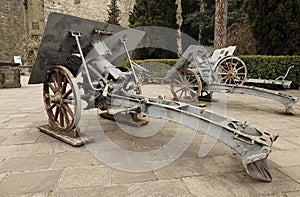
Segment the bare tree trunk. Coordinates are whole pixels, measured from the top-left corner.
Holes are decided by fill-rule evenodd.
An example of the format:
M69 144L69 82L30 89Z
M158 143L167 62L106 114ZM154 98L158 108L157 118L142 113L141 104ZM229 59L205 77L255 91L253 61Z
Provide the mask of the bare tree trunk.
M198 42L201 44L202 34L202 32L204 28L204 21L200 21L199 26ZM205 5L204 0L199 0L199 4L200 10L199 8L200 14L200 16L203 16L205 12ZM202 20L202 18L199 19Z
M214 48L217 49L222 48L226 46L227 38L227 16L228 0L216 0L215 3L215 22L214 41Z
M178 25L177 34L177 40L176 38L177 42L178 51L177 54L179 58L182 54L182 42L181 27L183 22L182 13L181 0L176 0L177 9L176 12L176 24Z

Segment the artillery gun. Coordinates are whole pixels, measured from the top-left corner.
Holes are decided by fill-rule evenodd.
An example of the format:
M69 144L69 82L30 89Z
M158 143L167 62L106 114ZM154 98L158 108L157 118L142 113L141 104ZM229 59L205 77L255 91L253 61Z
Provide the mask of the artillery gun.
M288 114L295 114L293 107L297 102L298 99L294 96L263 88L253 86L243 85L246 83L250 84L280 86L288 89L293 81L284 80L293 66L289 68L284 76L281 76L274 80L247 78L247 69L245 63L240 58L233 56L236 46L231 46L224 48L215 50L211 56L209 56L209 52L204 46L194 45L190 45L176 63L168 72L164 79L164 81L170 82L170 89L175 100L186 102L201 99L211 99L214 92L223 92L249 94L279 102L285 106L285 112Z
M39 127L40 130L74 146L79 146L85 143L90 139L81 136L78 126L81 113L81 99L88 103L87 108L98 108L105 117L125 113L133 114L133 116L158 118L178 123L204 133L221 141L239 153L242 157L242 162L248 174L253 178L265 181L271 181L272 179L266 160L271 150L272 145L278 136L258 129L245 123L224 116L204 108L180 102L148 97L139 94L141 90L134 69L127 69L118 65L121 55L134 48L145 33L140 31L88 20L76 17L55 13L51 13L49 17L35 64L29 80L29 84L43 83L43 98L49 121L48 125ZM81 75L84 83L78 85L75 78ZM83 93L78 89L83 89Z

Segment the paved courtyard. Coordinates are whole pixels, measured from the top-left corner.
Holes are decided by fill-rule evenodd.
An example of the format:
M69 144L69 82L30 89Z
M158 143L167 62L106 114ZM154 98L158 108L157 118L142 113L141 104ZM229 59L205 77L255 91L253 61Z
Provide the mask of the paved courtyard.
M272 183L267 183L255 180L249 177L242 166L241 157L232 150L220 142L216 143L206 156L198 157L199 150L206 136L198 132L186 151L175 161L164 167L144 172L126 172L112 167L97 159L87 146L75 148L40 132L36 127L48 123L42 100L42 85L27 85L28 77L22 77L22 87L15 89L0 89L0 196L155 196L289 196L293 197L300 196L300 102L295 106L296 116L284 115L284 106L275 102L253 96L238 94L226 94L226 108L218 108L224 104L222 100L216 97L212 103L205 103L207 107L225 112L229 116L244 122L245 121L260 129L279 134L279 138L273 145L273 149L268 159L273 179ZM169 142L178 130L188 133L195 132L190 129L174 123L158 120L152 120L152 126L161 125L160 130L150 137L135 137L124 132L117 123L105 119L99 121L106 137L124 149L140 152L154 150ZM167 86L157 85L147 85L143 89L145 95L154 96L164 94L169 100L171 96ZM110 153L105 155L118 159L123 157L118 153L108 150L102 150ZM300 90L289 90L283 92L291 94L300 98ZM98 128L91 125L87 128L91 130ZM92 142L91 146L98 143ZM89 117L84 113L84 117Z

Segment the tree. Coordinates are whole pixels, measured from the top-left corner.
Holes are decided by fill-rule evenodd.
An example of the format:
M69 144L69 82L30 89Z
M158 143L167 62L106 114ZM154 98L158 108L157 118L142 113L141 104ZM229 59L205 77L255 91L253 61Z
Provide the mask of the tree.
M176 0L177 9L176 12L176 24L178 25L177 32L177 49L178 47L177 54L179 58L182 54L182 45L181 28L183 21L182 15L182 11L181 0Z
M227 16L228 4L228 0L216 0L215 3L216 3L215 8L215 22L214 41L214 48L217 49L222 48L226 46L227 36Z
M249 5L249 9L248 13L250 22L252 25L253 32L256 39L258 40L259 44L258 52L261 54L276 55L300 55L300 36L298 35L300 31L300 0L267 0L263 1L257 0L250 0Z
M162 0L164 1L156 0L136 0L134 7L132 12L130 13L129 18L130 27L147 26L160 26L172 28L176 28L175 13L176 8L175 5L175 1L173 0Z
M133 28L141 26L157 26L168 27L174 29L176 28L176 6L174 0L136 0L133 10L129 16L129 21L130 25L129 26ZM162 49L148 48L145 48L136 50L133 55L135 59L158 58L176 58L176 54L166 51ZM155 41L163 43L167 38L163 37L169 35L162 35ZM147 37L147 35L144 36Z
M188 33L204 45L213 45L214 41L215 5L215 0L197 0L198 5L192 5L198 9L187 12L186 13L184 22L185 26L190 26L190 29L186 28L183 29L183 32ZM246 17L246 13L245 9L247 8L247 4L246 4L248 0L228 0L227 26L231 26L234 23ZM189 31L194 33L195 34L190 34Z
M121 12L117 4L117 0L111 0L111 2L109 6L108 5L109 9L107 10L108 14L108 18L107 23L118 25L120 25L119 22L120 18L120 14Z

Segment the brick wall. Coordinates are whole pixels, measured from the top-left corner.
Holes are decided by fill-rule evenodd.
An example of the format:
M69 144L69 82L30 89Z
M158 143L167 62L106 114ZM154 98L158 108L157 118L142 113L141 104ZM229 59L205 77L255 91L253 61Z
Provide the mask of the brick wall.
M20 43L22 42L22 36L25 32L24 13L24 7L22 1L18 0L0 0L0 40L1 38L0 45L0 62L13 62L13 55L20 55L21 49Z

